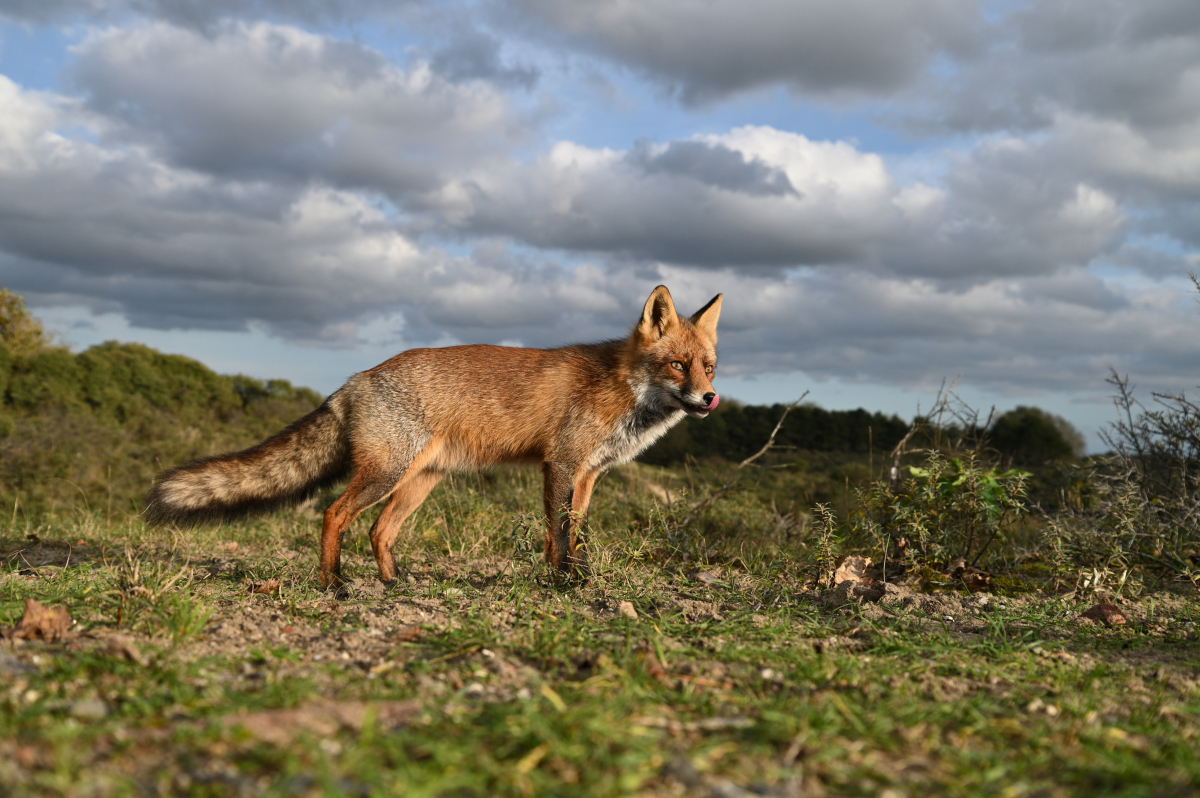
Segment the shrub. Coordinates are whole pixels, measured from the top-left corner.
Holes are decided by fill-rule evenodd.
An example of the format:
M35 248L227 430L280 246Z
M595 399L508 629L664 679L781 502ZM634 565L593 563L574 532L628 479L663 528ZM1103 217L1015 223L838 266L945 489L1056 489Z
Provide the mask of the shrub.
M986 440L1003 458L1015 464L1028 466L1037 465L1050 461L1069 460L1084 454L1085 442L1081 434L1066 420L1034 407L1020 406L997 417L987 432Z

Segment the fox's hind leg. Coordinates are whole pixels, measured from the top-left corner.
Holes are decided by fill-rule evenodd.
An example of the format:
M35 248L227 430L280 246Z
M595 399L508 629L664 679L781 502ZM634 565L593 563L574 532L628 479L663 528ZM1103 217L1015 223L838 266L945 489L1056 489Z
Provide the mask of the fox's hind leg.
M381 579L386 583L392 583L397 577L392 550L397 533L405 521L420 505L430 492L443 478L445 472L434 470L423 470L415 473L411 470L401 479L371 530L370 535L371 544L379 567Z
M320 582L323 587L333 587L341 583L341 552L342 540L346 530L359 514L386 496L397 482L397 476L393 473L380 473L380 469L359 466L347 489L326 511L323 520L320 557Z
M330 587L341 583L340 555L343 536L350 525L362 512L393 492L400 485L406 474L419 475L440 452L439 442L427 440L414 457L412 453L417 447L375 448L356 457L355 474L346 490L326 511L322 531L320 559L320 580L323 587Z

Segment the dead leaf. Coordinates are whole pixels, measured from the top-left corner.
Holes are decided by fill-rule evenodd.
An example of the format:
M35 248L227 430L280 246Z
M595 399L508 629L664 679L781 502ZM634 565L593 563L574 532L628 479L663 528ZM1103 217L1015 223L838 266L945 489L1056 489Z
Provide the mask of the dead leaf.
M405 625L397 628L392 637L393 641L398 642L411 642L417 640L420 636L422 631L420 625Z
M269 579L261 581L246 582L246 589L249 594L279 594L281 587L279 580L275 579Z
M329 736L344 728L357 732L362 730L369 715L373 714L378 729L392 730L411 722L422 712L419 700L370 703L358 701L325 702L289 709L271 710L225 717L221 721L227 728L241 727L258 740L278 745L287 745L303 732L319 737Z
M965 559L961 558L951 564L947 574L952 580L961 580L970 591L977 591L987 589L991 585L992 575L966 563Z
M642 657L643 662L647 675L656 678L664 678L669 676L653 651L645 651Z
M106 635L101 651L110 656L124 658L142 667L148 665L148 659L141 651L131 636L120 634Z
M1080 617L1095 621L1100 621L1104 623L1108 626L1124 625L1129 623L1128 619L1115 604L1108 602L1102 602L1092 607L1080 615Z
M618 606L618 614L631 620L638 620L638 614L631 601L621 601Z
M722 584L722 578L720 572L716 571L703 571L696 574L696 580L707 586L718 586Z
M858 556L848 556L839 564L834 573L833 584L839 585L847 581L858 583L869 581L866 572L872 562L870 558Z
M50 608L33 599L26 599L24 603L24 614L16 627L5 634L6 637L24 640L43 640L47 642L53 642L66 636L72 623L71 618L64 607Z

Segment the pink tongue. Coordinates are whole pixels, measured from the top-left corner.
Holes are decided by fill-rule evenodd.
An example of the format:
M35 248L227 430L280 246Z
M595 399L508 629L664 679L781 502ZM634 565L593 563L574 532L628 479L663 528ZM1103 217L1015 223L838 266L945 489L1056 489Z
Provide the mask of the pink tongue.
M707 411L710 411L714 409L718 406L719 402L719 395L714 395L710 403L703 408Z

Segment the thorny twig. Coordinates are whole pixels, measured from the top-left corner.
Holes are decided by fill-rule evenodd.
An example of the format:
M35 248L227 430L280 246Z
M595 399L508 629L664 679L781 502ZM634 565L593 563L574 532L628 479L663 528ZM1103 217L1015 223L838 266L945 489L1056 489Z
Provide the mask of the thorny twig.
M742 469L762 456L774 445L774 440L789 412L796 407L809 395L807 389L799 398L786 407L765 444L759 451L745 459L732 469L723 485L716 491L692 508L680 525L686 527L696 515L729 490L739 475Z

